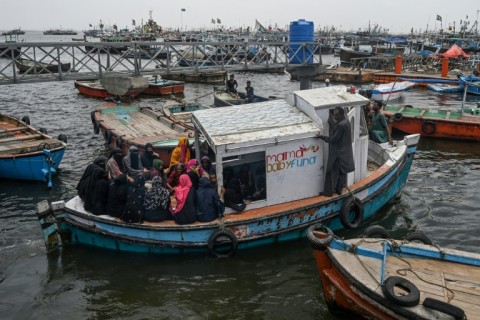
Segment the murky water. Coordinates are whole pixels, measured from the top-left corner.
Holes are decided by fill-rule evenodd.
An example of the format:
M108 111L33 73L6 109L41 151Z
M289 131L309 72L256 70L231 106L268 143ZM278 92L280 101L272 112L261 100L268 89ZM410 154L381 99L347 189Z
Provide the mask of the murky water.
M71 82L46 83L0 86L0 111L20 117L28 115L33 126L46 128L52 137L65 132L68 137L68 147L51 191L42 183L0 180L0 319L7 319L148 319L336 319L327 310L310 248L306 240L239 252L234 258L222 261L202 256L171 256L167 257L125 254L80 247L68 248L61 252L46 255L39 224L34 212L35 204L42 200L67 200L76 195L75 186L84 169L96 156L107 152L102 136L94 134L89 114L101 101L80 96ZM401 237L415 230L422 230L435 242L443 246L480 252L478 195L480 191L480 144L422 139L411 172L400 201L383 209L368 225L375 222L392 231L393 237ZM253 74L237 73L236 78L242 88L249 79L260 96L281 96L299 88L299 83L290 81L288 75ZM427 106L458 107L462 96L444 96L421 89L414 89L399 103ZM200 103L208 105L213 104L212 85L187 84L186 99L190 101L201 96ZM140 99L138 104L154 106L161 102L160 98ZM361 234L361 230L342 232L341 236L350 237ZM468 104L472 105L479 100L469 96ZM314 83L314 87L324 84Z

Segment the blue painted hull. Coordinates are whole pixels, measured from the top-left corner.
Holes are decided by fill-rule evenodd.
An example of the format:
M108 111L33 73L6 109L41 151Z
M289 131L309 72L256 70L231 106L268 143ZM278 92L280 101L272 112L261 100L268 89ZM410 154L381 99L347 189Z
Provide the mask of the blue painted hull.
M120 251L142 253L169 254L203 252L208 252L208 241L212 234L222 227L233 232L238 240L238 248L243 249L296 239L305 237L307 228L311 225L320 222L333 230L344 229L339 217L342 204L350 197L349 193L338 197L334 197L273 214L256 216L241 220L230 220L226 219L220 224L218 220L211 223L184 225L177 225L173 224L165 225L129 224L90 215L67 208L63 209L56 217L57 224L48 224L40 218L40 222L46 239L58 227L61 231L63 244L79 244ZM381 175L352 191L362 202L364 207L364 220L369 219L397 195L401 192L409 173L416 147L416 145L407 148L403 158Z
M0 158L0 177L2 178L26 180L47 181L45 174L48 173L48 165L46 159L47 159L43 152L37 152L30 155L12 157L4 158ZM65 148L51 150L50 157L54 159L55 163L51 166L51 171L53 175L55 173L62 160L64 154Z

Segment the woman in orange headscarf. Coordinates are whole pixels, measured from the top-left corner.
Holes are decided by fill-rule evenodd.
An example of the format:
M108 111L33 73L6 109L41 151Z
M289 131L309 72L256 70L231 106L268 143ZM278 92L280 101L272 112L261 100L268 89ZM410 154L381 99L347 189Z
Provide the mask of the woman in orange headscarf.
M167 171L167 173L169 173L176 167L178 163L186 164L190 159L190 155L189 142L187 137L181 137L179 140L177 147L173 150L170 161L169 167Z

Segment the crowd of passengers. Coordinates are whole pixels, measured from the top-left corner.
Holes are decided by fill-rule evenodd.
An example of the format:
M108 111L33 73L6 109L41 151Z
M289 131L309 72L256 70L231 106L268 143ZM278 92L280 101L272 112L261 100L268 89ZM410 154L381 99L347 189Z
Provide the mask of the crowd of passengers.
M187 138L181 138L177 147L173 150L169 167L165 167L162 161L154 151L152 144L146 144L145 151L141 155L135 146L130 146L128 154L124 157L121 149L112 150L108 159L103 156L97 157L92 164L88 165L77 186L78 195L83 200L84 209L96 215L108 215L119 218L127 222L159 222L167 220L173 220L178 224L188 224L196 221L205 222L210 222L222 216L226 206L238 211L244 210L249 201L265 198L265 179L260 179L256 185L248 165L244 165L239 176L235 176L232 168L224 167L224 183L219 196L217 189L217 183L215 169L209 157L203 157L200 165L196 159L192 159Z

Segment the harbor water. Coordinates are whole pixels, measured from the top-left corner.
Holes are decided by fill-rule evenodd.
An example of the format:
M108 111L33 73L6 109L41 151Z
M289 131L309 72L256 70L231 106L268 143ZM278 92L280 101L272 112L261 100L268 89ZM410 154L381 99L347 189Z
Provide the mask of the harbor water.
M75 187L85 168L99 155L109 153L102 136L94 134L90 114L102 101L79 95L72 81L0 86L0 112L20 117L28 115L33 126L46 128L49 134L56 137L61 133L68 135L68 146L51 191L44 183L0 180L0 319L163 319L340 319L330 314L326 306L311 249L306 239L238 252L232 259L220 260L207 256L160 256L119 253L83 247L73 247L47 254L39 224L34 211L36 203L43 200L68 200L76 195ZM339 233L346 238L359 236L367 226L377 223L389 230L394 238L400 238L416 230L424 231L434 242L442 246L480 253L480 234L478 201L480 189L480 149L478 143L437 140L422 138L407 182L400 200L389 205L359 229ZM241 89L250 79L257 95L281 97L299 88L299 82L291 81L288 74L264 74L236 73L236 77ZM397 103L433 107L460 108L462 95L443 95L422 89L412 89ZM202 96L197 102L206 105L213 105L213 85L187 84L185 88L185 98L188 102ZM162 98L142 98L137 101L142 106L160 107ZM480 102L479 98L468 96L467 107ZM315 81L313 87L324 86Z

